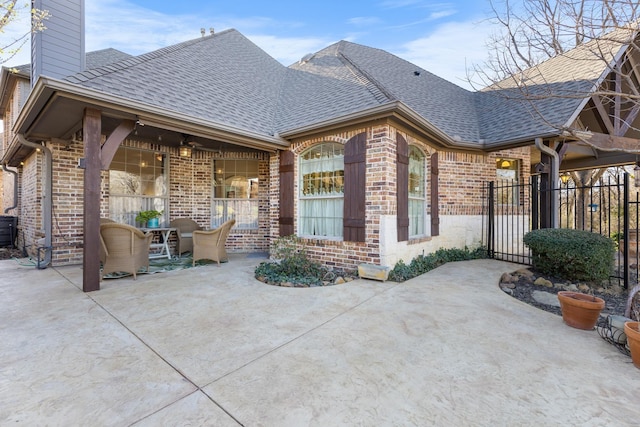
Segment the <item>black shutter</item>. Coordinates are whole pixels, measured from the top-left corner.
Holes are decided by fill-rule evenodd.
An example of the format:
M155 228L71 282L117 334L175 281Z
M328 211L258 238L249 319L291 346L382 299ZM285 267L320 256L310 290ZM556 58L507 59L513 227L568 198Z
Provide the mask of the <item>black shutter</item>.
M397 162L396 160L397 186L397 241L407 241L409 237L408 192L409 168L409 148L406 139L401 135L396 132Z
M438 153L436 152L431 157L430 180L430 184L431 222L431 236L439 236L439 226L440 222L439 217L439 199L438 180L439 170Z
M279 230L280 236L286 236L294 234L294 165L295 157L293 152L289 151L282 151L280 157L280 163L279 170L280 178L279 201Z
M351 138L345 145L344 168L344 178L345 182L344 199L343 237L345 241L364 242L366 235L365 218L366 196L366 133L364 132Z

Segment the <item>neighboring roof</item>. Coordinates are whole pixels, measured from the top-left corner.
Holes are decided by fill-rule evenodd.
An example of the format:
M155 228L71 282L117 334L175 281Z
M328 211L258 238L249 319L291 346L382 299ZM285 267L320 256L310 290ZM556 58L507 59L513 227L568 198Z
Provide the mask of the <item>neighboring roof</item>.
M92 69L100 67L126 59L132 57L132 55L126 53L112 48L108 48L99 50L86 53L85 64L86 69Z
M85 58L86 63L85 65L86 69L91 69L96 68L132 57L131 55L113 48L108 48L100 50L87 52ZM17 74L21 74L29 78L31 69L30 63L12 67L16 70Z

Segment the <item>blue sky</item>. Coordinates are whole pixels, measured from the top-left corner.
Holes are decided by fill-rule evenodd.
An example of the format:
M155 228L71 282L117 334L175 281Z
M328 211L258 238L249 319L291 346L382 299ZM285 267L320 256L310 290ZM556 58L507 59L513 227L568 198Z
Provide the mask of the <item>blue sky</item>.
M130 0L85 0L86 12L86 47L88 51L111 47L135 55L200 36L200 28L213 28L217 31L235 28L284 65L289 65L308 53L314 52L340 40L345 40L387 50L463 87L467 87L465 70L469 65L482 63L486 58L485 42L493 28L486 20L490 11L488 1L459 0L443 1L405 0L341 1L263 1ZM4 65L15 65L28 63L28 48ZM16 31L27 27L24 21L14 25L9 29Z

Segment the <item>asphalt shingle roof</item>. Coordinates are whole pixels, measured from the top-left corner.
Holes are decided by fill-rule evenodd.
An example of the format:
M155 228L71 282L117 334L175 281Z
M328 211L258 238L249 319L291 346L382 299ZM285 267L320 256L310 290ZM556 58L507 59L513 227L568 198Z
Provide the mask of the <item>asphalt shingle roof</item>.
M278 96L286 74L286 68L252 43L237 31L230 30L185 42L95 69L86 71L66 78L70 82L156 107L160 107L197 118L233 126L269 135L275 132L273 128Z
M289 131L396 101L403 103L454 140L482 143L492 143L517 140L556 131L558 124L565 124L579 106L585 96L574 95L588 93L604 68L602 61L596 61L586 48L579 48L540 64L522 77L530 81L529 89L543 94L555 85L572 96L542 99L532 104L523 100L509 79L481 92L470 92L386 51L344 41L334 44L286 68L234 29L216 34L188 41L134 57L112 50L99 51L94 59L87 55L88 70L66 78L69 82L199 119L268 135ZM612 43L610 55L615 54L616 46ZM576 59L582 65L576 68Z
M480 136L484 140L495 143L529 138L533 135L542 135L557 132L559 128L571 125L568 121L594 89L608 69L607 65L613 60L634 33L630 30L620 29L609 34L601 39L591 41L545 61L524 71L519 76L507 78L484 90L476 93L476 107L482 124Z

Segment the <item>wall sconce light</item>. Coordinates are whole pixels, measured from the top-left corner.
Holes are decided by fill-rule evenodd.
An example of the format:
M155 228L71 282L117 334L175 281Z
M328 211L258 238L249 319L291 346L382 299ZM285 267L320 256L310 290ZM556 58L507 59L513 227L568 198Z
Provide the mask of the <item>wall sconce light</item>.
M191 148L186 146L181 146L179 149L179 156L182 157L191 157Z
M592 203L588 205L588 206L591 212L597 212L598 210L598 204L594 203Z
M571 177L569 173L568 172L564 172L560 177L561 182L566 185L570 179Z
M636 163L636 165L634 168L634 183L636 187L640 187L640 163Z

